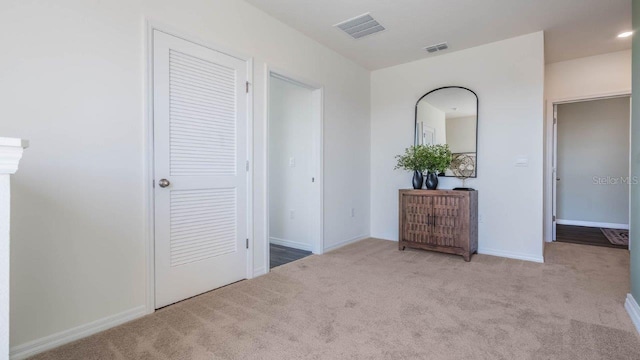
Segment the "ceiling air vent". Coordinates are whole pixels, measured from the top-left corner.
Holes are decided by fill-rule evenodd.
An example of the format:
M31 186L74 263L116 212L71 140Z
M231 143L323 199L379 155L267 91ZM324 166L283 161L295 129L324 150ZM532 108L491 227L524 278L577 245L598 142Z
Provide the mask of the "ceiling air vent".
M346 33L352 38L357 39L379 32L386 29L377 21L373 17L367 13L359 16L334 25Z
M446 41L442 43L426 47L425 50L430 53L433 53L438 51L442 51L448 49L448 45Z

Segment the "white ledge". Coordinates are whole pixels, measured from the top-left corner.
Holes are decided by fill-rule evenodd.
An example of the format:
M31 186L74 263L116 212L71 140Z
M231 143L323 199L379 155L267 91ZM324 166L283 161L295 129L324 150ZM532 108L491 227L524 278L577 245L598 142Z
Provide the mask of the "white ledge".
M17 171L19 162L22 156L23 150L29 146L28 141L21 139L0 137L0 174L13 174Z

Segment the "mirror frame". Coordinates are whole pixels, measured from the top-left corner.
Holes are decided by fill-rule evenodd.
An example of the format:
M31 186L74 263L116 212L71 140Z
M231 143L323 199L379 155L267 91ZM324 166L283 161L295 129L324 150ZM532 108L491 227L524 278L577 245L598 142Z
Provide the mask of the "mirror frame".
M465 87L459 86L443 86L430 91L421 96L417 101L415 106L414 121L414 136L413 134L414 141L414 145L418 145L417 142L416 131L417 133L417 124L418 106L421 100L430 94L439 90L454 88L462 89L468 91L474 95L476 99L476 142L475 171L474 176L469 178L477 178L478 174L478 136L479 114L479 99L476 93L472 90ZM454 175L438 175L444 177L457 177Z

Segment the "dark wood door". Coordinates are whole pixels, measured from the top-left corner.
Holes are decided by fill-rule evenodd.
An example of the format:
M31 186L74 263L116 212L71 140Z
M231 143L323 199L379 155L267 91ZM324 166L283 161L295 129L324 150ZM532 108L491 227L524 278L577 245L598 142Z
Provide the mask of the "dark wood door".
M433 230L432 222L433 216L433 197L421 196L405 195L403 199L404 203L403 212L404 221L402 223L402 240L411 242L428 244Z
M465 197L453 195L438 195L429 197L432 199L433 225L430 234L432 244L440 246L463 247L460 236L466 223L463 219L468 219L468 214L463 213L468 207L465 203Z

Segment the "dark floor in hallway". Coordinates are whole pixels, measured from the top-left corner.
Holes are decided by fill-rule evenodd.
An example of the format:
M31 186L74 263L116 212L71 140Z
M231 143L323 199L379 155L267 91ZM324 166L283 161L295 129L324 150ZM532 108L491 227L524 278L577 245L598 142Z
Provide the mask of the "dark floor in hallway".
M301 250L274 244L270 244L270 269L275 267L280 266L293 261L301 259L308 256L312 254L310 251Z
M611 244L599 228L595 227L588 227L564 225L557 225L556 241L562 242L598 246L616 248L627 249L627 246L617 245Z

